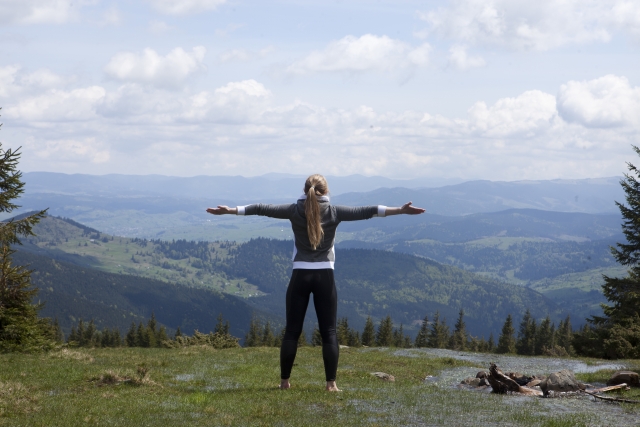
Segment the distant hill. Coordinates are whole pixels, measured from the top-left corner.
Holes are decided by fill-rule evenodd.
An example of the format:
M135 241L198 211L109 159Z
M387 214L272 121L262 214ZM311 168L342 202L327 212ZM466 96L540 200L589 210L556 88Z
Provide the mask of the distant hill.
M614 213L618 211L613 201L623 202L625 198L618 177L574 180L526 181L505 182L475 181L435 188L412 189L406 188L382 188L368 192L342 194L334 197L333 202L338 204L357 205L385 204L392 206L398 206L408 201L413 201L414 205L423 207L430 213L449 216L456 216L487 212L495 212L514 208L566 212L599 213Z
M46 302L40 316L58 319L64 331L68 334L72 325L76 324L79 319L89 320L94 319L98 327L116 327L125 333L132 322L146 321L154 313L159 323L174 331L178 326L184 332L190 334L196 329L206 333L212 330L220 313L229 321L232 334L241 337L246 333L252 314L266 316L261 310L249 306L241 299L215 291L177 285L136 276L110 273L54 260L45 256L18 251L13 258L18 265L28 265L32 271L32 283L40 289L37 299ZM276 323L282 323L282 319L277 316L269 315L270 319Z
M361 329L368 315L377 320L390 314L396 322L415 332L415 327L425 315L432 316L437 311L452 324L461 308L465 310L468 330L473 334L488 337L492 331L496 337L509 312L517 319L529 308L535 317L542 318L548 314L557 320L569 313L536 291L473 274L455 267L442 265L433 261L406 254L374 250L336 250L336 268L335 272L339 298L338 309L340 317L349 317L349 323ZM284 309L284 300L291 269L291 242L266 239L254 239L239 246L223 268L230 275L242 277L257 286L268 295L250 301L274 314ZM307 315L308 321L315 322L312 304Z
M238 329L246 328L252 312L265 313L275 319L283 315L286 289L291 271L291 241L257 239L241 244L149 241L116 237L85 230L66 220L48 217L35 230L38 236L26 239L21 251L21 259L33 262L36 284L42 288L41 298L49 301L49 309L60 307L58 316L67 319L89 316L91 311L97 310L103 322L118 320L118 325L129 324L131 316L148 316L153 309L159 321L170 327L195 328L187 319L198 318L193 325L204 325L222 311ZM528 307L538 319L550 314L557 321L568 313L540 294L530 289L505 283L408 254L366 250L338 250L336 276L339 289L339 316L348 317L353 327L362 328L368 314L377 320L389 314L411 332L425 315L432 316L437 310L452 323L462 307L467 314L469 331L476 335L496 334L509 313L518 318ZM241 300L231 296L200 289L195 287L207 287L218 291L255 296ZM312 306L308 325L311 329L315 323ZM26 260L29 251L37 262ZM156 281L132 275L152 277L161 281ZM194 303L193 313L187 308ZM110 272L127 272L119 275Z

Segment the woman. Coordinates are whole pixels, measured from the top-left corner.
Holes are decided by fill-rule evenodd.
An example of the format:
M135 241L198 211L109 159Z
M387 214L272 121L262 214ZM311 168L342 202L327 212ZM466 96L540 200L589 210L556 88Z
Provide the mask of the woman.
M303 323L311 292L314 296L314 303L323 344L322 350L326 379L326 391L340 391L335 382L338 362L339 348L336 335L337 295L333 272L335 258L334 245L336 229L340 222L361 220L400 214L422 214L424 209L413 207L410 201L401 207L371 206L359 207L333 206L328 199L329 188L323 175L315 174L306 179L304 193L294 204L275 205L257 204L232 208L223 205L206 211L215 215L231 214L242 215L258 215L290 220L294 235L293 269L286 296L286 326L280 354L281 374L281 389L287 389L291 387L289 380L297 349L298 340L303 328Z

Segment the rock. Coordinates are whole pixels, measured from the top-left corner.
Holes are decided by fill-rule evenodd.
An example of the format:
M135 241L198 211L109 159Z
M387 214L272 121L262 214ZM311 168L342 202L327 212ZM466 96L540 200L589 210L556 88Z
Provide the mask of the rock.
M640 386L640 378L638 373L631 371L616 371L612 376L607 382L608 386L616 385L620 384L625 383L629 386Z
M476 378L487 378L489 375L489 373L485 371L480 371L476 374Z
M480 382L479 386L490 386L490 384L487 378L482 378Z
M382 372L374 372L370 374L374 376L375 376L385 381L393 382L395 381L395 377L392 375Z
M585 385L576 380L573 372L569 370L563 370L552 374L546 379L539 384L540 387L543 392L543 396L548 397L550 391L559 392L573 392L586 389Z
M467 377L461 383L461 384L465 384L470 386L477 387L481 385L481 383L484 379L479 378Z
M346 349L350 347L346 345L345 345L339 345L340 350L341 349Z

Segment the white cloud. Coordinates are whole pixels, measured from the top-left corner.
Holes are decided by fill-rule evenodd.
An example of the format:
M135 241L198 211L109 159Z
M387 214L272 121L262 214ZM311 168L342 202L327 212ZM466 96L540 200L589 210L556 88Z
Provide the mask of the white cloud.
M430 32L446 38L470 44L482 44L495 45L524 50L547 50L567 45L609 41L616 30L621 29L640 34L640 3L628 0L540 0L533 2L526 0L452 0L448 6L426 11L420 13L421 18L428 23Z
M205 69L203 62L206 50L203 46L197 46L188 52L179 47L174 49L166 56L162 56L152 49L148 48L141 53L124 52L114 55L105 68L105 72L111 77L122 81L146 83L165 88L176 88L181 86L189 76Z
M384 36L376 36L369 33L358 38L351 35L330 43L323 51L314 51L301 60L292 64L287 68L287 72L293 74L306 74L316 72L360 72L376 70L387 71L427 65L429 58L430 46L426 43L417 47L413 47L401 41Z
M0 23L10 23L33 24L48 23L61 24L77 18L79 9L86 5L89 1L79 0L2 0L0 3Z
M80 139L67 139L49 140L39 145L36 156L46 161L54 160L63 164L89 162L95 164L105 163L109 161L111 156L108 147L103 143L92 137Z
M460 45L455 45L450 48L449 53L448 60L449 64L461 70L466 70L471 68L475 68L482 67L486 64L484 59L479 56L469 56L467 52L467 47Z
M328 108L301 101L278 105L269 89L256 80L232 81L211 91L166 91L147 84L126 83L113 90L97 86L62 88L55 86L60 76L50 76L46 70L27 74L14 66L0 68L0 88L12 93L3 113L5 139L24 141L25 163L30 170L51 170L53 165L60 165L60 171L161 173L178 175L215 174L257 175L271 171L307 173L306 159L323 158L324 173L339 174L361 173L402 177L425 176L496 179L579 177L619 174L629 153L629 142L640 134L640 93L624 77L608 76L588 82L569 82L561 87L557 96L536 90L528 91L490 103L476 102L463 117L449 118L420 111L379 111L367 106L346 109Z
M502 137L507 136L519 136L532 137L548 129L553 123L554 119L557 115L556 106L556 98L552 95L536 90L525 92L517 97L500 99L489 108L484 102L478 102L469 109L471 130L476 130L486 136Z
M104 98L106 94L105 89L99 86L92 86L84 88L80 88L69 91L52 89L40 95L26 98L14 105L7 107L7 115L12 119L27 122L83 121L96 118L95 110L97 106Z
M190 14L210 10L214 10L219 6L227 2L225 0L147 0L155 9L164 14L173 15L179 15Z
M557 98L558 111L564 120L577 123L587 127L611 127L640 124L640 86L632 87L627 78L613 75L609 75L589 81L571 81L561 86Z

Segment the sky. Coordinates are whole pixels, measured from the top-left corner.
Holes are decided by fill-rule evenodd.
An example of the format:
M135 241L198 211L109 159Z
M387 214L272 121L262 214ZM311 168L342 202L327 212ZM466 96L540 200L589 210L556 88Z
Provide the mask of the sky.
M470 180L574 179L619 176L626 171L626 162L638 162L631 146L640 142L640 0L462 0L440 1L388 0L125 0L0 0L0 140L3 149L22 147L21 170L95 174L228 175L254 176L271 173L384 176L397 179Z

